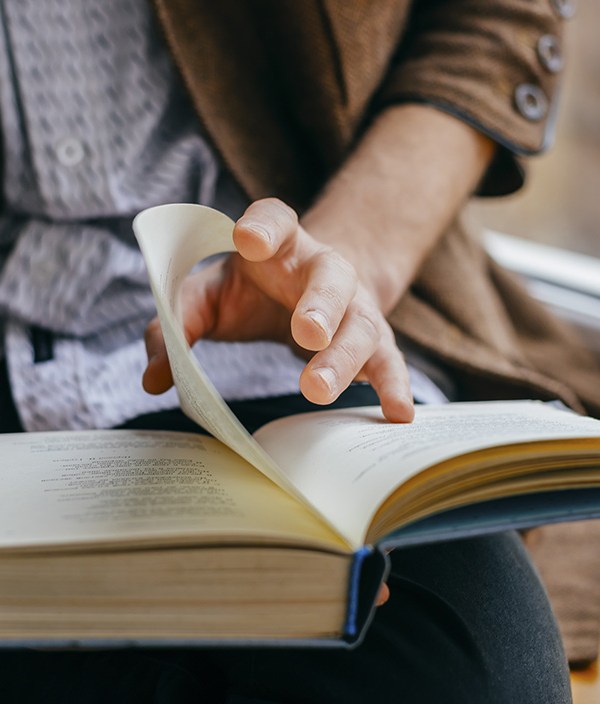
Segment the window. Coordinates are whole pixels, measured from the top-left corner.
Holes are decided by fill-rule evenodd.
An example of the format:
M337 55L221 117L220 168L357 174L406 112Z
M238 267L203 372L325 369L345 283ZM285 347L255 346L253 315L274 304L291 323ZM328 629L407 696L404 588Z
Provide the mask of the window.
M545 155L528 160L528 181L520 193L505 198L477 199L469 209L473 218L487 228L600 257L600 42L596 41L600 25L600 2L596 0L579 0L576 19L566 22L564 44L567 63L563 76L555 144Z

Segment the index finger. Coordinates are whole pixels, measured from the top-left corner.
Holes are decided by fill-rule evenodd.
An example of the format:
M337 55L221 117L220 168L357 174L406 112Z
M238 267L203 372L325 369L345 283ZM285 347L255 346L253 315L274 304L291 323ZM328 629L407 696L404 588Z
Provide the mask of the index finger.
M383 334L380 346L362 369L379 397L384 415L390 422L409 423L414 419L414 405L410 385L410 380L403 354L397 346L393 335L390 330L389 334Z

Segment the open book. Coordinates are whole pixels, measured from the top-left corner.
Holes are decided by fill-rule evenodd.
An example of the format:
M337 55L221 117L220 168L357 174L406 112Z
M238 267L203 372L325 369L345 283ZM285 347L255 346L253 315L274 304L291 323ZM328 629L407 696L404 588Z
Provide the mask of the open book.
M185 433L113 430L0 435L0 640L4 643L229 643L274 642L331 644L356 642L369 620L378 588L386 572L386 548L600 514L600 422L537 402L462 403L417 408L415 421L410 426L386 423L378 407L312 412L273 421L250 436L228 408L198 364L185 339L179 317L178 291L182 280L197 261L232 248L232 222L221 213L195 205L167 205L145 211L136 218L135 228L148 268L182 409L214 437Z

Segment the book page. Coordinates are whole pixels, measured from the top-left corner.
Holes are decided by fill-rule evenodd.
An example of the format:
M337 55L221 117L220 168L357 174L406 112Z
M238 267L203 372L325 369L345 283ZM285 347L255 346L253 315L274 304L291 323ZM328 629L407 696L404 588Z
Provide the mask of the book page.
M323 411L299 415L273 421L256 432L255 437L285 470L296 485L322 512L327 514L340 532L355 544L361 544L374 514L381 503L399 486L424 468L458 455L489 447L514 443L580 437L600 437L600 421L556 409L540 402L511 402L457 403L417 407L413 424L393 424L386 422L379 407Z
M199 425L228 446L284 489L304 501L285 475L246 430L231 411L199 364L185 338L180 315L179 294L184 278L199 261L219 253L235 251L232 236L234 222L220 211L194 204L169 204L145 210L134 219L133 228L146 263L172 371L182 410Z
M199 260L234 248L232 238L233 222L219 211L193 204L172 204L149 209L136 216L134 227L147 266L174 377L182 408L186 414L292 495L312 508L320 519L327 522L355 547L361 545L372 517L377 508L394 489L425 467L463 453L503 443L547 438L568 437L580 427L583 419L534 403L449 404L417 408L416 421L410 425L386 424L380 410L373 408L319 412L273 421L251 437L229 409L198 363L185 338L179 310L179 290L184 278Z
M0 546L8 548L124 543L179 544L230 540L236 544L261 541L308 544L344 548L339 538L316 519L313 514L217 440L193 434L129 430L5 434L2 439L2 468L0 472Z

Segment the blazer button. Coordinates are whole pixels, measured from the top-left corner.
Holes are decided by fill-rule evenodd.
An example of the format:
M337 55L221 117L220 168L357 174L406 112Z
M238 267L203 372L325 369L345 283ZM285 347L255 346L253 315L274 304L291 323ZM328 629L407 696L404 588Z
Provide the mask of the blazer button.
M537 45L537 52L540 63L551 73L557 73L563 69L564 65L564 59L559 44L558 39L552 35L549 34L541 36Z
M565 19L569 19L574 16L576 11L576 7L575 0L551 0L551 4L552 4L555 10L561 18Z
M524 83L518 85L515 90L515 103L518 110L524 118L534 122L542 120L546 115L548 111L548 100L545 94L541 88L533 84Z

